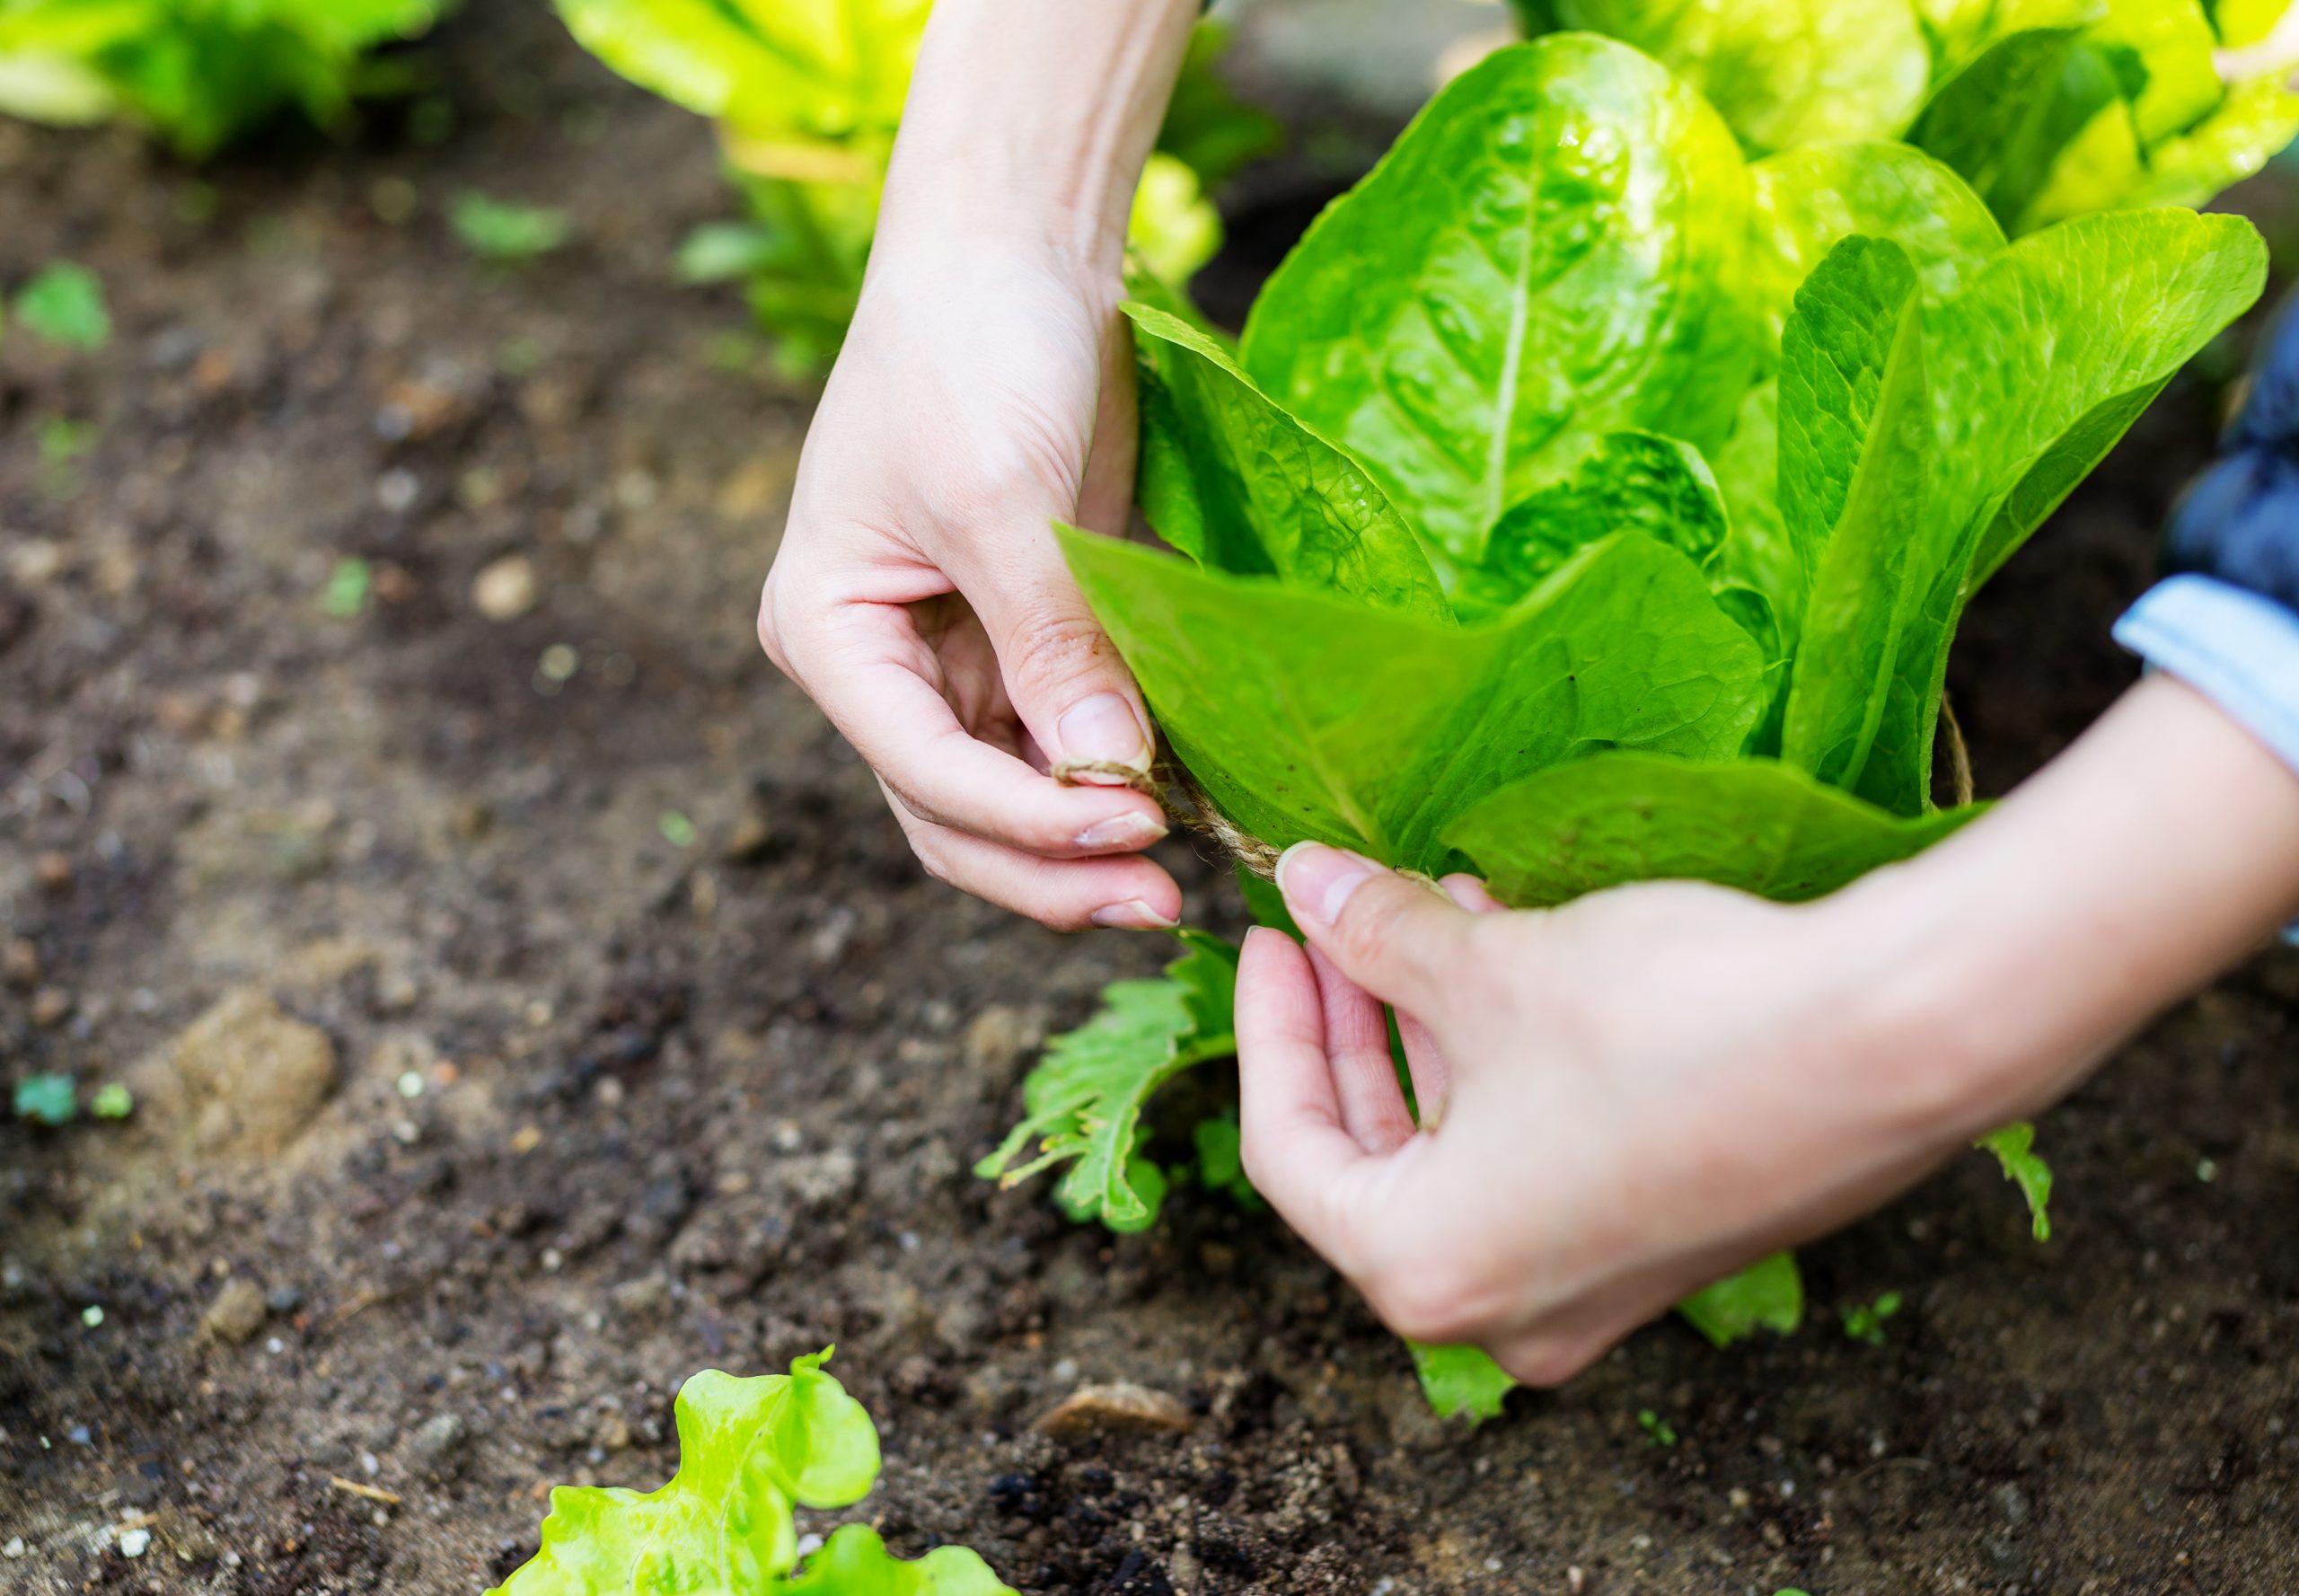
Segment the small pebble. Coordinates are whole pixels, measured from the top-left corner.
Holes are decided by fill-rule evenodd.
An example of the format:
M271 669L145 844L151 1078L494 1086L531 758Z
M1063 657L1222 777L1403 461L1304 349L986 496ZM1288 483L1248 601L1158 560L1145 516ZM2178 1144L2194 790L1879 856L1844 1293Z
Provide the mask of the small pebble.
M522 618L534 609L539 595L539 580L533 562L527 556L515 554L498 559L482 569L475 579L471 592L474 604L486 618L501 623Z
M84 1326L91 1329L101 1327L105 1321L105 1311L101 1306L90 1305L82 1309L81 1318Z
M141 1528L128 1530L120 1535L118 1544L122 1556L132 1559L141 1557L150 1547L153 1538L150 1530Z

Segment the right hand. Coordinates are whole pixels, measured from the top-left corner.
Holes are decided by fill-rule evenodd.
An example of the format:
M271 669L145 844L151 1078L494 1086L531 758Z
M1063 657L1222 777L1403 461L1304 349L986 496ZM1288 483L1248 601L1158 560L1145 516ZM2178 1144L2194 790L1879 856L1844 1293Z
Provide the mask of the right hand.
M1158 803L1125 785L1060 785L1048 772L1065 761L1148 772L1154 754L1148 715L1136 685L1072 580L1051 532L1055 520L1122 535L1130 512L1136 446L1132 360L1116 278L1002 245L948 237L931 251L882 251L805 445L785 539L764 587L758 632L770 658L811 696L873 768L918 857L938 878L1057 929L1170 927L1182 911L1177 885L1140 851L1166 833Z

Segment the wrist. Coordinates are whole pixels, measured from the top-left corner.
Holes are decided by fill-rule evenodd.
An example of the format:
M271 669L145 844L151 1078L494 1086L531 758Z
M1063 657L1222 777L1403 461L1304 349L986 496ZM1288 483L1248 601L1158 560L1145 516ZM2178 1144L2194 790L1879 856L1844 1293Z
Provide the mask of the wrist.
M927 30L887 182L879 237L896 251L938 237L1032 254L1080 280L1119 278L1132 196L1167 107L1197 11L1193 0L1071 0L1050 8L1041 0L941 0Z

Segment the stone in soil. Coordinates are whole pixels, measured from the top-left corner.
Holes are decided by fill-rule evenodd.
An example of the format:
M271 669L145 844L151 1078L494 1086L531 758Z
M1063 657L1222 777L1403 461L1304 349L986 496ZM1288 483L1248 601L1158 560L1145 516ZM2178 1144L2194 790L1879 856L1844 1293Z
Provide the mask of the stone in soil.
M235 1277L226 1282L201 1317L202 1331L214 1341L227 1345L241 1345L251 1338L263 1325L269 1307L262 1291L252 1282L242 1277Z
M334 1045L321 1030L284 1012L266 992L244 986L221 998L173 1040L150 1082L154 1097L176 1096L198 1150L210 1153L267 1156L281 1152L308 1128L334 1088L338 1069Z
M1034 1431L1059 1439L1099 1433L1177 1433L1188 1431L1195 1424L1193 1414L1180 1400L1167 1393L1131 1382L1084 1385L1033 1423Z

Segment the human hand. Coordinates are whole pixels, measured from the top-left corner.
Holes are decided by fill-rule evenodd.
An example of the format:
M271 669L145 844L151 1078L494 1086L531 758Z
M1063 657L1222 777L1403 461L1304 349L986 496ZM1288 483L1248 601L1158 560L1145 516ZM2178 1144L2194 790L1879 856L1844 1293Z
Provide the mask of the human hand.
M1787 907L1704 885L1626 886L1545 913L1505 913L1469 877L1449 879L1444 898L1352 854L1307 843L1285 854L1279 880L1308 948L1269 930L1248 937L1237 985L1244 1162L1258 1190L1402 1335L1425 1343L1479 1345L1526 1383L1559 1383L1688 1293L1770 1252L1826 1232L1903 1189L1977 1134L2056 1101L2149 1017L2232 962L2299 909L2299 783L2269 751L2184 684L2158 675L2136 688L2073 749L1993 812L1925 854L1812 904ZM1423 1124L1413 1125L1390 1063L1382 1003L1396 1008Z
M1705 885L1660 884L1616 890L1546 914L1503 913L1472 877L1451 877L1445 898L1353 855L1310 844L1288 852L1281 877L1308 948L1268 930L1249 936L1238 983L1245 1163L1256 1186L1402 1336L1430 1344L1477 1344L1528 1384L1560 1383L1636 1327L1736 1266L1845 1221L1914 1177L1967 1136L1953 1103L1910 1059L1877 1056L1892 1041L1862 1000L1872 949L1826 910L1786 908ZM1396 1005L1423 1125L1415 1131L1390 1062L1383 1002Z
M1167 830L1155 799L1109 780L1150 766L1150 721L1133 682L1073 583L1051 533L1057 519L1114 533L1124 530L1132 497L1135 433L1131 349L1116 312L1118 280L1024 252L947 237L888 256L875 271L806 443L784 542L766 584L758 626L767 654L820 705L873 768L918 856L938 878L1059 929L1171 926L1180 915L1179 889L1162 869L1139 854ZM1061 786L1047 772L1058 761L1087 763L1087 785Z

